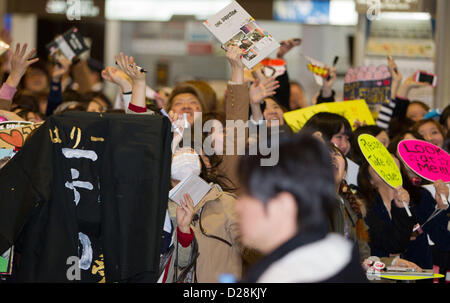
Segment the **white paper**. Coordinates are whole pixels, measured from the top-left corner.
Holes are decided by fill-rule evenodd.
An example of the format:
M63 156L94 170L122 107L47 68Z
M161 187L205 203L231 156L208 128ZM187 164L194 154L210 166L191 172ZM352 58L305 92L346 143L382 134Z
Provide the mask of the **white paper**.
M75 52L73 51L71 47L65 40L63 36L58 36L55 40L58 44L59 48L65 57L70 61L76 56Z
M166 211L164 225L164 226L163 230L169 233L172 233L172 227L169 214L167 209Z
M250 69L268 56L281 46L269 33L265 32L247 12L235 1L233 2L216 14L207 20L203 22L204 26L221 42L226 50L232 44L236 44L245 51L242 61L245 66Z
M358 186L357 180L357 176L359 171L359 165L358 165L353 161L346 157L348 165L347 170L347 174L345 178L347 184L352 185Z
M193 201L195 207L211 189L211 186L205 181L196 175L190 175L185 179L181 181L173 189L169 191L169 198L173 201L180 205L180 200L185 201L184 194L188 193L191 197Z

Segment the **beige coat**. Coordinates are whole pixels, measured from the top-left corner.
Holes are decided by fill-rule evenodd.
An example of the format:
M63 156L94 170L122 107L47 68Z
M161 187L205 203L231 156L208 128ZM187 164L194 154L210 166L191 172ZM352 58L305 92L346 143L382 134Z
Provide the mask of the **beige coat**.
M193 222L191 226L198 244L199 250L199 256L197 260L196 270L197 282L210 283L218 282L219 275L227 273L233 274L239 280L242 275L242 263L240 239L237 217L235 210L236 199L234 195L222 191L218 185L213 185L213 187L201 201L195 206L195 211L199 215L200 219ZM176 218L176 203L169 200L169 214L171 218ZM179 253L179 266L186 266L187 258L185 249L181 254ZM172 282L174 261L175 257L173 256L170 264L167 282ZM204 231L208 235L212 235L223 239L229 242L232 246L214 238L206 236L200 229L200 220Z
M231 184L225 184L235 189L233 193L240 187L238 170L240 158L237 148L237 142L247 142L248 134L248 130L245 131L244 138L238 136L238 132L236 130L229 132L234 134L234 138L226 135L225 140L224 155L221 163L219 166L219 172L224 175L230 180ZM240 121L247 122L249 117L249 89L247 84L228 84L227 89L227 93L225 107L226 120ZM233 155L225 155L227 145L228 146L234 146L233 149L235 151ZM225 127L225 132L227 131Z

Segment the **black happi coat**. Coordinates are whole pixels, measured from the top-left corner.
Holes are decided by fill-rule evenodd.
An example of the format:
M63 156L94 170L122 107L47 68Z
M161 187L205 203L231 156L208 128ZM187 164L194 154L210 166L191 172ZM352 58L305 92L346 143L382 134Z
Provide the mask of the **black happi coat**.
M0 254L14 244L19 255L16 261L14 280L20 282L70 282L71 273L69 257L76 256L85 267L81 272L81 281L144 281L155 282L158 278L159 255L170 180L171 148L172 134L169 120L160 116L86 113L82 112L68 112L50 117L27 141L21 150L0 171ZM80 241L82 233L89 239L91 251L87 249L86 241Z

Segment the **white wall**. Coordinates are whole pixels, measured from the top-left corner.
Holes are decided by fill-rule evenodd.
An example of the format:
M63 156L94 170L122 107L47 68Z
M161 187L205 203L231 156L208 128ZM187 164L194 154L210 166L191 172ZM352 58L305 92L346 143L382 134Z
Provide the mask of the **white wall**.
M120 29L121 31L120 21L112 20L107 20L105 24L105 29L104 52L104 65L107 66L114 65L115 60L114 56L119 54L120 50L120 38L121 40ZM117 86L105 80L105 87L104 92L111 100L115 100L117 92L119 90Z
M29 14L13 14L11 22L11 34L13 43L22 43L20 44L27 43L29 48L27 49L36 48L37 44L37 16Z

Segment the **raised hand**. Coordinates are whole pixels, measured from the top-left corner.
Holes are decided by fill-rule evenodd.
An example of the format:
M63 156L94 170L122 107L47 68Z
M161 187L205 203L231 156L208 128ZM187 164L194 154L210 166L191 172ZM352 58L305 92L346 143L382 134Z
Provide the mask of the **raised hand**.
M232 73L231 81L233 82L242 84L244 81L244 65L242 61L243 50L236 46L237 45L233 45L228 48L228 50L226 54L227 59L231 65Z
M276 78L272 77L261 81L255 81L250 87L249 93L250 97L250 100L251 104L258 104L262 103L265 98L275 95L275 91L279 86L279 82L274 79Z
M179 205L177 206L176 215L177 225L181 232L186 233L190 233L190 225L195 212L194 209L194 204L189 194L185 194L184 197L185 201L181 200L180 201Z
M145 84L145 73L141 72L134 61L134 57L130 56L125 56L121 51L120 56L115 56L116 61L122 71L131 79L133 83L136 82L144 82Z
M336 68L334 67L326 67L327 70L328 68L329 74L329 78L323 78L322 92L322 96L325 98L327 98L331 96L332 94L332 88L336 79Z
M55 64L52 71L52 78L53 82L59 82L63 76L63 75L67 73L72 63L66 58L62 56L58 59L59 64Z
M447 185L441 180L437 180L433 184L436 190L435 200L436 200L438 208L444 210L446 209L450 206L444 202L443 197L446 198L448 204L449 193L449 189Z
M145 73L140 70L137 66L135 62L133 57L124 56L121 51L120 56L115 56L116 63L117 63L122 71L131 79L132 85L132 95L130 103L134 105L142 108L146 108L146 102L145 98L146 88Z
M289 52L293 47L298 46L301 44L302 40L298 38L297 39L293 39L282 41L281 40L281 45L277 53L277 57L281 59L282 58L283 58L285 54Z
M410 199L409 193L401 186L400 186L396 188L394 194L394 201L397 207L402 208L404 208L403 202L404 203L407 205L409 205Z
M115 67L109 66L102 70L102 71L101 75L103 79L107 81L115 84L119 86L122 92L122 93L129 92L132 90L132 81L130 77L125 73L121 70Z
M362 122L358 119L355 119L353 125L352 125L354 129L355 129L362 126L366 126L367 124L367 122L366 121Z
M13 87L17 87L21 79L25 73L28 67L39 60L39 58L30 59L36 51L33 47L26 55L27 43L24 44L22 48L18 42L14 51L10 49L8 51L11 58L11 67L10 74L6 82L9 85Z
M431 84L424 82L416 82L414 78L415 78L414 75L415 74L411 75L407 78L405 80L400 86L397 94L398 95L402 97L407 98L409 91L414 88L419 88L428 86Z
M391 94L391 99L393 99L396 97L398 89L402 81L403 77L398 68L395 62L390 55L389 57L388 55L388 68L390 73L392 77Z
M392 81L395 82L401 82L403 77L397 66L395 62L391 56L388 56L388 68L390 73L392 77Z

